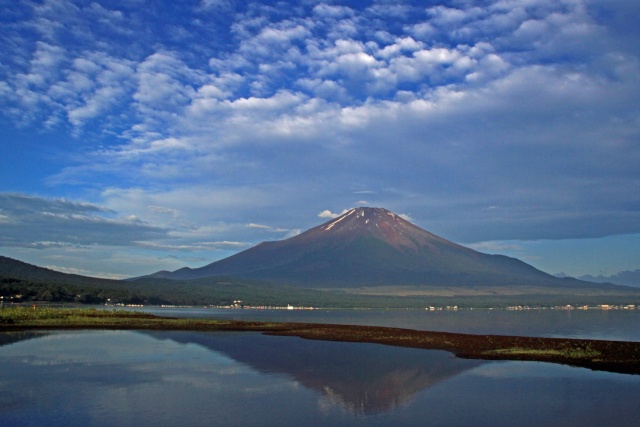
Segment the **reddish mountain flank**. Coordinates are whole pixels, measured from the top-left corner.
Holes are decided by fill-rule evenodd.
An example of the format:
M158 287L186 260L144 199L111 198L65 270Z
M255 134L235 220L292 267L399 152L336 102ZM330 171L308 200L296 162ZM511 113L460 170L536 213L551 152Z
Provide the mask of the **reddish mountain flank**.
M573 279L559 279L516 259L500 255L489 255L461 246L423 230L386 209L361 207L352 209L338 217L289 239L263 243L227 258L196 269L185 268L172 272L160 272L150 276L175 279L192 279L216 276L231 276L313 287L350 287L392 285L468 286L525 285L543 286L585 284Z

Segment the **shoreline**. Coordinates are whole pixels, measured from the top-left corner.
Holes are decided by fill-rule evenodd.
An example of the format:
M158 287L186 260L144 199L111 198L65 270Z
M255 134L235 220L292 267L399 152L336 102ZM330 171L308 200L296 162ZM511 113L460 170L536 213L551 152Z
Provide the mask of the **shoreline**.
M92 309L52 309L13 308L0 310L0 332L35 330L80 330L84 329L123 330L218 331L244 331L259 332L269 335L293 336L305 339L379 344L403 347L448 351L460 358L491 360L535 361L561 364L617 373L640 375L640 342L563 338L554 338L469 334L423 331L399 328L371 326L305 323L269 322L174 318L157 316L141 312L96 310Z

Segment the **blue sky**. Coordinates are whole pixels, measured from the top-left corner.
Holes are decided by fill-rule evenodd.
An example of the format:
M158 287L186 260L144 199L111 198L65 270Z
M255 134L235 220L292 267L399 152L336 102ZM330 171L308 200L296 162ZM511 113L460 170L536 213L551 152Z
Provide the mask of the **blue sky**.
M350 1L257 2L224 0L160 1L0 0L0 234L0 254L67 272L121 278L209 263L265 240L283 239L316 225L349 208L362 205L384 207L441 236L481 251L515 256L551 273L608 274L640 267L640 33L636 21L640 3L624 0Z

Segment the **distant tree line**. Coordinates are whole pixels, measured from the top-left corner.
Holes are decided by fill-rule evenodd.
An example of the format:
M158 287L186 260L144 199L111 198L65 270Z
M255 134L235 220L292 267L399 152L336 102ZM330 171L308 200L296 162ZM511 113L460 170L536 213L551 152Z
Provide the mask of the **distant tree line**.
M168 302L158 298L148 297L123 289L103 289L56 283L45 283L13 278L0 277L0 295L3 301L23 302L30 301L59 302L57 303L71 302L87 304L103 304L108 302L130 304L162 304Z
M423 309L430 306L457 306L461 308L503 307L518 305L545 307L570 304L574 305L621 304L640 304L640 296L602 296L597 294L580 296L570 295L529 295L525 296L511 295L439 297L427 296L378 296L328 292L233 279L207 279L184 281L153 279L133 281L112 281L90 280L72 283L56 280L49 281L0 276L0 295L3 301L24 302L37 301L59 303L103 304L110 303L156 305L168 304L177 305L230 305L236 300L243 300L243 305L256 306L280 306L285 305L342 308L404 308Z

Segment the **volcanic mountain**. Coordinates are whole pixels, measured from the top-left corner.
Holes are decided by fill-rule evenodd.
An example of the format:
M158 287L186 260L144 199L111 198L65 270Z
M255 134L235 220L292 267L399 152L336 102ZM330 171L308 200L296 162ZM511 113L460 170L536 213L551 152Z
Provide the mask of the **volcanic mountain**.
M289 239L261 243L249 249L199 268L183 268L172 272L162 271L146 277L177 279L182 280L218 276L232 276L308 287L329 288L393 285L463 286L505 286L518 285L551 286L561 283L565 286L575 283L586 284L574 279L560 279L543 272L517 259L505 256L484 254L454 243L423 230L386 209L361 207L352 209L338 217Z

